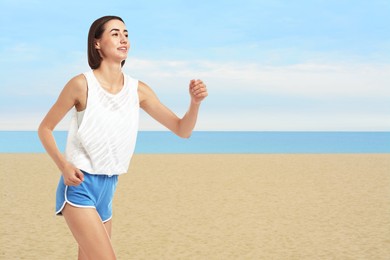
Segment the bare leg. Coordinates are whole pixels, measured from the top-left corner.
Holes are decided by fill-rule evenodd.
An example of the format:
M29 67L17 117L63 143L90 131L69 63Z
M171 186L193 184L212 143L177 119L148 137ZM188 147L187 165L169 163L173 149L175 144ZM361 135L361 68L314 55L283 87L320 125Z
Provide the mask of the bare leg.
M111 240L112 226L112 220L108 220L110 221L107 221L103 223L105 228L106 228L107 234L108 234Z
M87 259L116 259L114 251L112 247L110 238L106 229L95 209L91 208L79 208L66 204L62 212L73 235L78 243L81 250L79 250L79 257L84 257Z
M108 221L103 223L105 228L106 228L107 233L111 239L112 225L112 221L110 220ZM87 256L85 254L82 250L80 246L79 247L78 256L78 260L88 260Z
M80 246L79 245L78 252L78 260L88 260L88 258L82 250Z

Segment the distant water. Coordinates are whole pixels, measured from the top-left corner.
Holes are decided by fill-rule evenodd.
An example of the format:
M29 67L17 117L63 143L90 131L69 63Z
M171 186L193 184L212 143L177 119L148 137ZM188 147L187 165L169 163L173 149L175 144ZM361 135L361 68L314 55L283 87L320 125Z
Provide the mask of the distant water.
M181 139L170 132L160 131L141 131L138 135L136 150L135 152L139 154L146 153L258 153L390 153L390 132L213 132L194 132L190 139ZM35 131L0 131L0 153L40 153L45 152ZM62 152L65 148L67 132L59 131L54 133L58 146Z

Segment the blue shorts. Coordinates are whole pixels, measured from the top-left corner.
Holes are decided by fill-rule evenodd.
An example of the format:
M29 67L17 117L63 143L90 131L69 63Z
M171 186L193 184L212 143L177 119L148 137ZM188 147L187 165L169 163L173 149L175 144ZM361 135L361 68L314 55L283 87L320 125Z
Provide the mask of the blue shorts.
M61 176L57 189L56 198L56 214L60 215L66 203L67 203L75 207L86 208L95 208L100 216L103 222L109 221L112 217L112 202L118 180L118 175L109 176L107 175L98 175L90 174L82 170L84 174L84 180L79 186L65 186L63 176Z

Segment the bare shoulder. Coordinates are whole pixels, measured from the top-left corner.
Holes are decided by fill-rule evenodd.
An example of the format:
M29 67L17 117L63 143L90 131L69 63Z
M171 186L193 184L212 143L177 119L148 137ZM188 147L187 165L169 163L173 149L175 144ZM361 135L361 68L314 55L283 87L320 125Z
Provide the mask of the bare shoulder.
M84 75L82 74L76 76L69 80L67 84L65 86L60 97L61 99L61 96L69 100L75 105L78 110L78 111L82 110L86 107L87 91L87 81Z
M151 98L156 98L156 96L152 89L145 83L141 81L139 81L138 86L138 90L139 100L141 104L145 101L149 100Z
M67 88L72 92L76 94L79 93L84 93L87 89L87 81L84 75L83 74L79 74L71 79L69 81L66 85L65 88Z
M151 88L145 83L141 81L139 81L138 84L138 92L143 93L150 91L151 91Z

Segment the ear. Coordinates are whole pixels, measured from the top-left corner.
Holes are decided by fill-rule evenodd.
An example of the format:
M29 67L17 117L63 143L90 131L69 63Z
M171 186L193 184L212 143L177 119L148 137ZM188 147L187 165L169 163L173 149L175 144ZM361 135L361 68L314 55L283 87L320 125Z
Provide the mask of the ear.
M100 41L95 39L94 43L95 49L99 50L100 48Z

